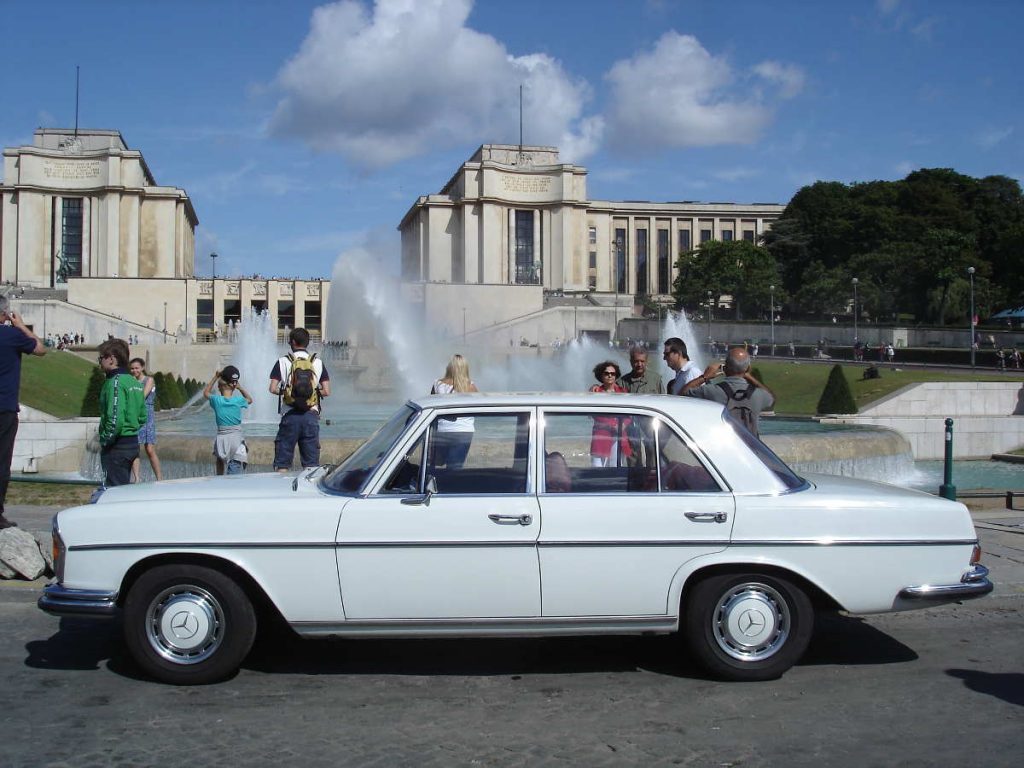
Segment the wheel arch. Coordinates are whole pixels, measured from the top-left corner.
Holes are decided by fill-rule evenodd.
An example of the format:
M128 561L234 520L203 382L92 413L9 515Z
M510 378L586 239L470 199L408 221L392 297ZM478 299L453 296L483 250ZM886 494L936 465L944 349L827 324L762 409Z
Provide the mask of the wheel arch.
M802 574L782 565L760 562L721 562L705 565L689 573L682 585L678 603L680 617L684 615L688 597L692 590L693 585L712 576L735 573L762 574L786 579L802 590L807 595L816 611L825 611L844 610L836 599L817 584Z
M238 584L252 603L260 623L266 620L284 626L288 626L282 614L263 588L249 572L235 563L220 556L202 553L174 552L166 552L147 557L133 564L123 577L118 595L117 604L122 608L131 588L143 573L155 567L167 565L193 565L206 567L215 570L232 579Z

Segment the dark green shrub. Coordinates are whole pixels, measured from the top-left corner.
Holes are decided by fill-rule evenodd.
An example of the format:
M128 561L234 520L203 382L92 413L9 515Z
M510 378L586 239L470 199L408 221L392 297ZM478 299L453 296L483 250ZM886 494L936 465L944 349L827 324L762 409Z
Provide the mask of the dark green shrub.
M156 410L164 410L173 407L166 377L163 372L157 372L153 373L153 377L156 389L156 394L154 406Z
M841 365L837 364L832 367L828 380L817 405L817 414L842 414L857 413L858 410L848 383Z
M95 366L92 371L84 396L80 412L82 416L100 416L99 403L99 395L106 378L105 374L99 366Z

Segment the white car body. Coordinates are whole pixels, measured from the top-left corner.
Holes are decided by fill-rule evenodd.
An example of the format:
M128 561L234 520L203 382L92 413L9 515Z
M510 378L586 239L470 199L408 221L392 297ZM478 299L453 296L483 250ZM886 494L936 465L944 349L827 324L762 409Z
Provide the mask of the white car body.
M213 477L109 488L94 503L62 511L54 519L58 580L40 599L40 607L54 614L103 616L119 614L140 575L157 567L212 568L239 585L251 600L267 600L296 632L312 636L470 636L672 632L684 628L691 611L690 645L710 645L712 671L739 680L776 676L797 659L782 658L779 649L810 632L804 602L859 614L899 610L979 596L991 591L968 510L961 504L893 486L824 475L796 478L760 443L732 424L718 404L666 395L431 395L406 404L407 423L394 422L379 460L364 475L349 469L352 457L330 476L325 468L290 474ZM160 664L141 662L152 674L174 682L205 682L199 670L220 646L201 651L149 631ZM148 623L160 622L169 594L179 616L217 627L217 584L180 595L171 588L150 601ZM442 422L461 415L476 418L475 449L466 465L434 463ZM582 423L593 424L595 442L600 420L615 420L611 449L641 466L593 467L595 446L577 433ZM671 478L695 473L705 490L666 490ZM551 460L569 465L564 489L550 493L556 468ZM689 594L704 581L701 608L686 609ZM710 594L732 580L740 585L732 599ZM330 489L340 476L359 487ZM751 641L762 621L772 635ZM460 485L484 484L473 492L449 492ZM410 491L384 488L406 478ZM669 450L684 453L685 462L668 461ZM646 484L621 493L614 483ZM569 458L551 459L556 443Z

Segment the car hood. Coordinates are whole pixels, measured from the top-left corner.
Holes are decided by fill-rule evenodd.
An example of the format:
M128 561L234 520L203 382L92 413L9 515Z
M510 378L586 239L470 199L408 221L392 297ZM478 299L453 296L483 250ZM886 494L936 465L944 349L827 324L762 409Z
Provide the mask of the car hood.
M316 484L306 479L311 473L304 471L300 473L269 473L200 477L121 486L106 489L99 497L97 504L146 504L165 501L184 501L201 499L205 502L215 502L219 499L234 502L245 499L268 499L278 497L292 498L297 493L316 492Z

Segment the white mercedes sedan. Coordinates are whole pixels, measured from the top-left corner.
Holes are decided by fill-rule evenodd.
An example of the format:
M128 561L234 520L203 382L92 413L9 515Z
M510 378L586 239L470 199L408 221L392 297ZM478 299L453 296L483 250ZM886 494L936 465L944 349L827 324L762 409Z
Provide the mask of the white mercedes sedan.
M261 623L280 618L301 636L350 638L678 633L691 654L715 677L747 681L777 678L799 660L810 640L817 609L858 614L896 611L983 596L992 590L968 510L958 503L889 485L829 476L799 477L716 404L683 397L591 394L427 396L406 403L342 464L289 474L225 476L111 488L53 518L56 582L46 587L38 606L53 615L121 617L127 648L150 676L174 684L208 683L232 675L244 661Z

